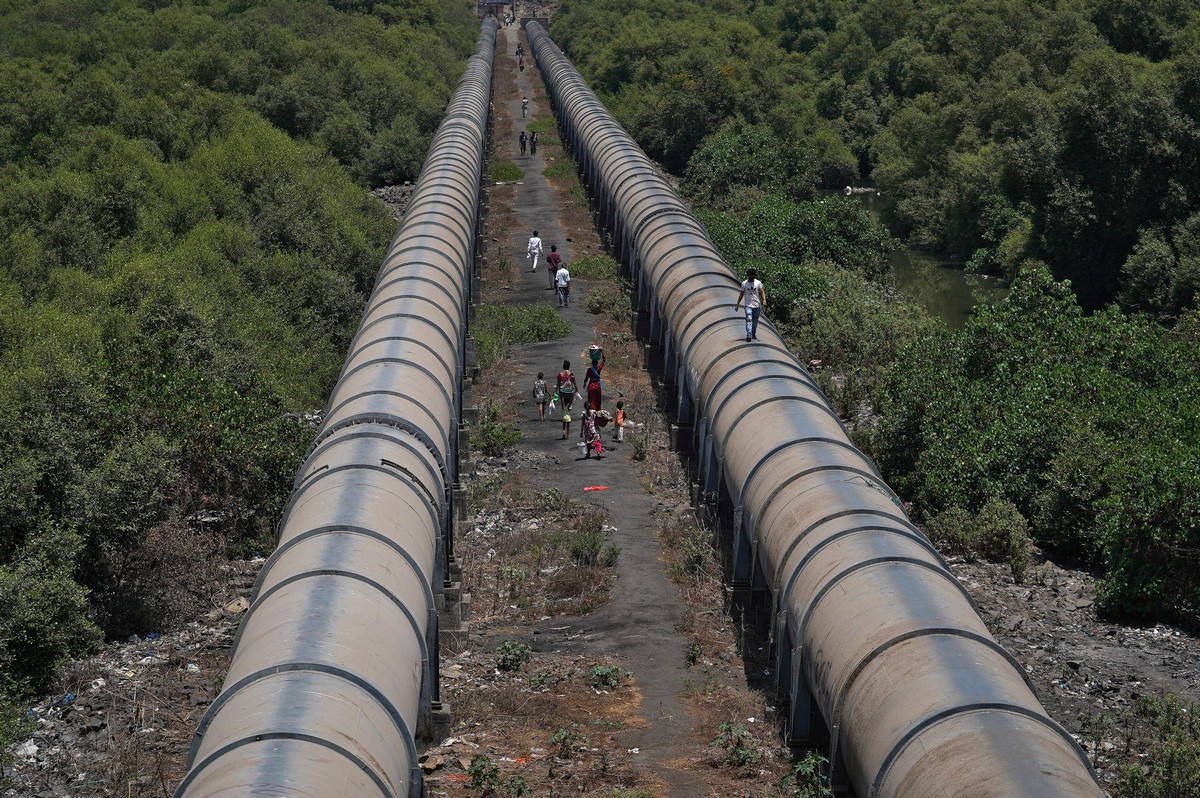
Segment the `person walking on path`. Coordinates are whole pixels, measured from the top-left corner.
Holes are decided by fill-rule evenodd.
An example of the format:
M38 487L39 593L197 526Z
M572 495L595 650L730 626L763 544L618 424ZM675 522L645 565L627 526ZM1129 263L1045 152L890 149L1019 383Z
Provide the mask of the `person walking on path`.
M751 268L747 272L746 280L741 284L741 291L735 306L735 313L745 300L746 331L746 341L757 340L757 328L761 311L766 302L765 290L762 282L756 279L756 270Z
M530 134L530 154L535 155L537 151L538 140L536 131Z
M569 306L570 275L568 270L565 265L560 263L558 270L555 273L555 284L560 308L565 308Z
M585 458L590 459L592 450L596 451L597 459L601 459L603 449L596 424L596 411L589 407L582 412L581 437L585 445Z
M532 263L531 271L536 272L537 265L540 257L543 253L543 246L537 230L534 230L532 235L528 242L527 250L528 256Z
M548 394L547 386L543 372L538 372L537 377L533 385L533 398L538 408L540 421L545 421L545 411Z
M528 139L526 131L522 131L519 135L519 149L520 155L524 156L526 153L527 141Z
M556 245L552 244L550 247L550 252L546 257L547 268L549 279L549 285L552 290L557 287L556 278L557 272L562 263L562 257L558 254Z
M529 105L529 101L528 97L523 97L521 102L522 114L523 118L527 116Z
M605 357L602 350L594 345L588 350L592 357L592 361L585 374L584 388L587 393L587 406L594 411L600 411L602 402L602 387L601 372L605 363Z
M623 400L616 403L616 410L614 422L613 440L617 442L623 442L623 432L625 424L625 413Z
M578 389L576 379L570 369L570 362L564 359L562 371L556 375L556 394L562 404L565 418L571 407L575 394ZM569 431L569 422L564 429L563 439L565 440Z

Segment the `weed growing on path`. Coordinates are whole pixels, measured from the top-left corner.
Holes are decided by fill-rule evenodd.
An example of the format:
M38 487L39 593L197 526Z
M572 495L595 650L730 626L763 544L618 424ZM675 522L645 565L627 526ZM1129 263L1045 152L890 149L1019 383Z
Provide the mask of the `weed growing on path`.
M718 726L718 736L709 743L719 748L724 754L723 763L742 770L753 768L762 762L762 756L757 747L757 742L740 722L725 721Z
M511 162L499 162L492 165L490 173L490 179L494 182L509 182L522 180L525 176L525 172Z
M790 771L780 780L780 791L783 798L828 798L834 794L829 784L827 765L829 761L815 751L809 751L805 756L797 760Z
M532 650L529 645L515 641L507 640L502 643L497 654L497 668L502 671L516 671L532 658Z

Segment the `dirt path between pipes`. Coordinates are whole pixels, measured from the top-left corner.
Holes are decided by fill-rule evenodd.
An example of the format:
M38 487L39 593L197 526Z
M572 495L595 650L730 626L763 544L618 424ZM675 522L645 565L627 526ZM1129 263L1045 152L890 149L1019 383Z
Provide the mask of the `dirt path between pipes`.
M614 281L574 279L568 308L560 309L543 261L534 272L525 256L529 236L537 230L547 250L554 243L566 263L603 252L573 173L547 181L542 171L565 158L554 130L543 131L537 155L519 155L519 131L553 117L523 34L514 26L501 30L493 99L495 144L492 162L512 162L524 172L523 180L489 187L484 300L512 304L547 303L571 324L571 334L555 341L515 347L473 387L476 404L495 400L522 434L516 450L499 459L476 459L471 528L457 543L473 600L471 633L451 636L443 650L444 690L458 727L454 737L427 756L427 785L433 795L468 795L480 776L481 753L495 767L501 795L509 779L521 777L529 794L550 795L561 791L610 796L770 795L786 763L762 695L748 686L732 623L724 611L718 570L687 505L687 477L666 446L666 424L655 408L654 388L624 314L619 318L585 309L590 290L613 291ZM536 374L544 371L550 384L566 359L582 384L590 344L605 347L604 407L611 412L620 397L635 424L618 444L603 430L603 457L586 459L578 452L579 416L574 412L569 440L564 440L559 410L540 422L529 393ZM580 595L554 599L582 570L567 557L556 563L545 540L571 533L589 506L603 510L604 549L620 551L611 567L600 566ZM747 753L735 764L714 740L724 722ZM509 671L503 653L528 644L531 660ZM680 568L680 539L690 540L691 561ZM519 70L515 53L518 41L526 48L526 69ZM618 673L618 686L595 676ZM528 116L522 117L521 97L530 98ZM545 559L531 564L530 547Z

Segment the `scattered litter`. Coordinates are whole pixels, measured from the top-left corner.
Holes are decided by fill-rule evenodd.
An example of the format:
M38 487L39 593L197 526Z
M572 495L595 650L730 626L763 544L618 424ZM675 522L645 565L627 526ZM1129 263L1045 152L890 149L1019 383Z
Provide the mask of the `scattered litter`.
M193 673L200 673L200 667L195 663L189 663L185 666L187 671Z
M606 490L611 489L606 485L601 485L597 486L593 486L585 487L583 489L584 492Z

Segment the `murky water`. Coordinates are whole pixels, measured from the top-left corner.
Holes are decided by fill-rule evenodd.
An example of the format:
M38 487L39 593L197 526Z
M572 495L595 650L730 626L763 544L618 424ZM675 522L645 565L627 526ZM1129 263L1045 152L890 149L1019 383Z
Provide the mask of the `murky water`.
M901 246L892 254L890 259L895 273L897 288L902 294L919 303L932 315L941 319L952 328L962 328L976 305L998 301L1006 296L1007 288L996 279L965 274L961 264L943 260L927 253ZM860 194L856 197L878 222L881 199L873 194Z
M918 302L932 315L943 320L951 328L962 328L976 304L999 301L1007 294L1007 288L998 281L964 273L960 265L941 261L927 254L905 248L893 253L890 259L895 273L897 289L904 295Z

